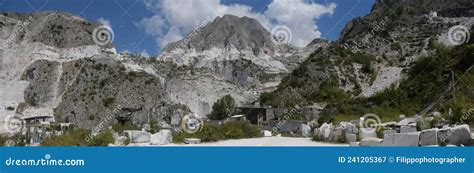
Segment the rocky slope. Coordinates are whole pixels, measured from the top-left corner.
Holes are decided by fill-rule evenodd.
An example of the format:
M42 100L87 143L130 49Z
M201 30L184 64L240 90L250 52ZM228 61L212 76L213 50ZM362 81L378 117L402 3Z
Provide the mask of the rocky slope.
M271 35L257 20L246 17L241 18L231 15L226 15L218 17L212 22L189 35L185 39L168 45L158 59L165 62L171 62L185 70L175 79L176 83L169 88L174 100L183 104L190 105L191 110L201 115L206 115L210 113L212 104L218 98L230 93L236 99L238 104L243 104L256 100L263 91L272 91L280 82L282 77L293 70L307 58L309 54L318 48L327 46L330 42L318 39L304 48L298 48L285 44L277 44L272 41Z
M133 59L141 60L143 58L125 54L119 56L111 44L99 45L94 42L92 34L99 24L90 23L81 18L60 12L39 12L41 13L27 14L6 13L0 14L0 27L2 32L0 42L4 43L0 49L1 57L0 81L1 119L13 115L23 118L37 116L54 116L55 122L68 122L73 123L82 128L95 128L101 123L113 124L119 121L131 121L138 124L149 123L151 119L160 122L162 126L170 125L173 119L178 119L189 111L186 106L174 103L169 98L164 79L173 67L148 60L147 66L138 68Z
M405 1L391 0L377 0L369 15L351 20L341 32L341 38L326 49L321 49L312 54L305 63L284 79L276 92L267 94L262 98L265 102L277 106L280 102L284 104L290 90L297 91L306 97L298 102L305 104L310 104L324 100L322 95L335 92L348 97L369 97L394 85L397 86L399 82L405 78L409 70L420 57L432 54L430 50L434 44L443 44L449 47L454 45L449 39L448 33L451 27L459 25L469 29L474 23L474 15L473 11L474 3L470 0L460 0L451 2L436 0ZM291 100L285 103L291 105L291 102L296 102ZM343 91L336 91L332 86Z

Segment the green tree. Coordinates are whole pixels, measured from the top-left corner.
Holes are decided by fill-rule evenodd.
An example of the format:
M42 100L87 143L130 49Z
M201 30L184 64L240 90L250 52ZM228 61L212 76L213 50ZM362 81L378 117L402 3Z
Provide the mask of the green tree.
M233 115L236 109L234 100L230 95L226 95L216 101L213 105L213 109L209 117L211 119L216 120L220 120L224 119Z

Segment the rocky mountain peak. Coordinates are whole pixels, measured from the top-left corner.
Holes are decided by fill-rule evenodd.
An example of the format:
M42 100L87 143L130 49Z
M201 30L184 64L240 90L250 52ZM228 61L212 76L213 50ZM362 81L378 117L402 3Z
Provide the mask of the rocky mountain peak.
M247 17L239 17L227 14L221 17L217 17L215 20L204 27L191 32L185 39L168 45L165 49L165 51L169 51L175 48L195 49L197 51L209 50L214 47L225 48L235 47L237 50L241 50L249 48L255 51L266 49L273 49L274 45L271 41L271 34L255 19Z
M94 30L101 24L89 22L82 18L66 12L52 11L43 11L45 12L40 12L24 14L18 13L12 13L8 12L0 14L0 26L7 28L13 28L20 24L23 24L29 28L23 30L29 32L22 32L17 39L32 42L40 42L46 45L62 48L69 48L86 45L95 45L92 35ZM114 46L110 44L104 47L110 48ZM4 29L5 32L7 29Z

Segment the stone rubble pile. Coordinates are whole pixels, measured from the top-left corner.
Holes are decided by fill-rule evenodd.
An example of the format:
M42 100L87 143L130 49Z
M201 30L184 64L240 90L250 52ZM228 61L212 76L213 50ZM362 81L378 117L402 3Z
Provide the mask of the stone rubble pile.
M325 142L335 141L336 134L334 125L331 123L332 124L323 123L319 128L314 131L316 131L315 135L317 138L318 139Z
M335 126L331 124L324 123L318 128L314 129L315 140L319 141L328 142L348 143L351 146L473 146L473 139L470 128L467 124L459 125L444 126L443 128L435 128L420 130L423 124L423 118L421 117L405 118L397 123L386 123L377 128L359 128L356 126L357 122L341 122Z

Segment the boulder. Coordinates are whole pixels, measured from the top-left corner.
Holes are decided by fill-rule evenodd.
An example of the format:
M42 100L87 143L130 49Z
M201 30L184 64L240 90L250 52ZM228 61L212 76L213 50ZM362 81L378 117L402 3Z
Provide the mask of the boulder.
M300 134L304 137L310 137L311 135L311 127L309 125L303 124L301 126L301 133L303 134Z
M401 126L407 126L412 125L410 126L415 126L419 123L422 123L423 122L423 118L421 116L417 116L415 117L405 118L401 120L398 124Z
M351 142L356 141L356 138L354 138L356 131L356 127L350 122L340 122L336 128L335 131L336 138L336 142L341 142L345 141L347 143Z
M263 130L262 133L263 136L266 137L271 137L272 136L272 132L267 130Z
M325 141L334 141L336 135L334 126L331 124L324 123L323 126L322 124L318 130L318 134L317 134L320 140Z
M471 135L469 127L467 124L463 124L465 125L459 125L451 128L451 130L452 134L449 137L449 142L450 144L458 146L463 145L469 145L472 138Z
M411 133L403 133L395 134L394 143L395 146L419 146L419 137L420 133L418 132L413 132Z
M147 123L146 123L142 125L142 131L147 131L151 130L151 126Z
M350 123L355 126L355 125L359 124L359 120L351 120Z
M195 138L185 138L184 141L185 144L199 144L201 141L201 139Z
M132 130L130 131L126 131L126 133L128 136L130 140L130 143L148 143L150 142L150 138L151 134L145 131Z
M472 138L469 127L469 126L465 124L463 125L459 125L451 128L447 127L443 128L438 131L438 143L440 146L451 145L461 146L462 145L470 145L470 142Z
M345 128L339 126L338 128L337 126L335 130L336 140L342 139L345 139Z
M363 138L360 143L360 146L381 146L381 144L383 140L378 138L372 137L365 137L367 138Z
M355 125L353 123L349 122L346 124L345 132L349 134L355 134L357 133L357 129Z
M438 140L437 135L438 129L428 129L420 132L419 143L420 146L427 146L438 145Z
M384 139L382 143L382 146L418 146L419 144L419 140L420 132L413 132L411 133L400 133L388 134L384 136Z
M151 134L150 140L150 144L153 145L166 145L171 143L173 139L172 136L172 134L170 130L160 130L160 131L152 135Z
M346 133L345 135L345 139L347 143L357 142L355 141L357 141L357 137L356 134L352 134Z
M377 137L376 133L376 129L374 128L360 128L359 131L361 139L368 137L372 137L375 138Z
M445 145L449 144L449 137L452 133L451 128L447 127L444 128L440 129L439 129L437 133L437 137L438 145L443 146L447 146Z
M404 133L417 132L417 130L416 126L408 125L404 125L406 126L401 126L400 129L400 133Z

